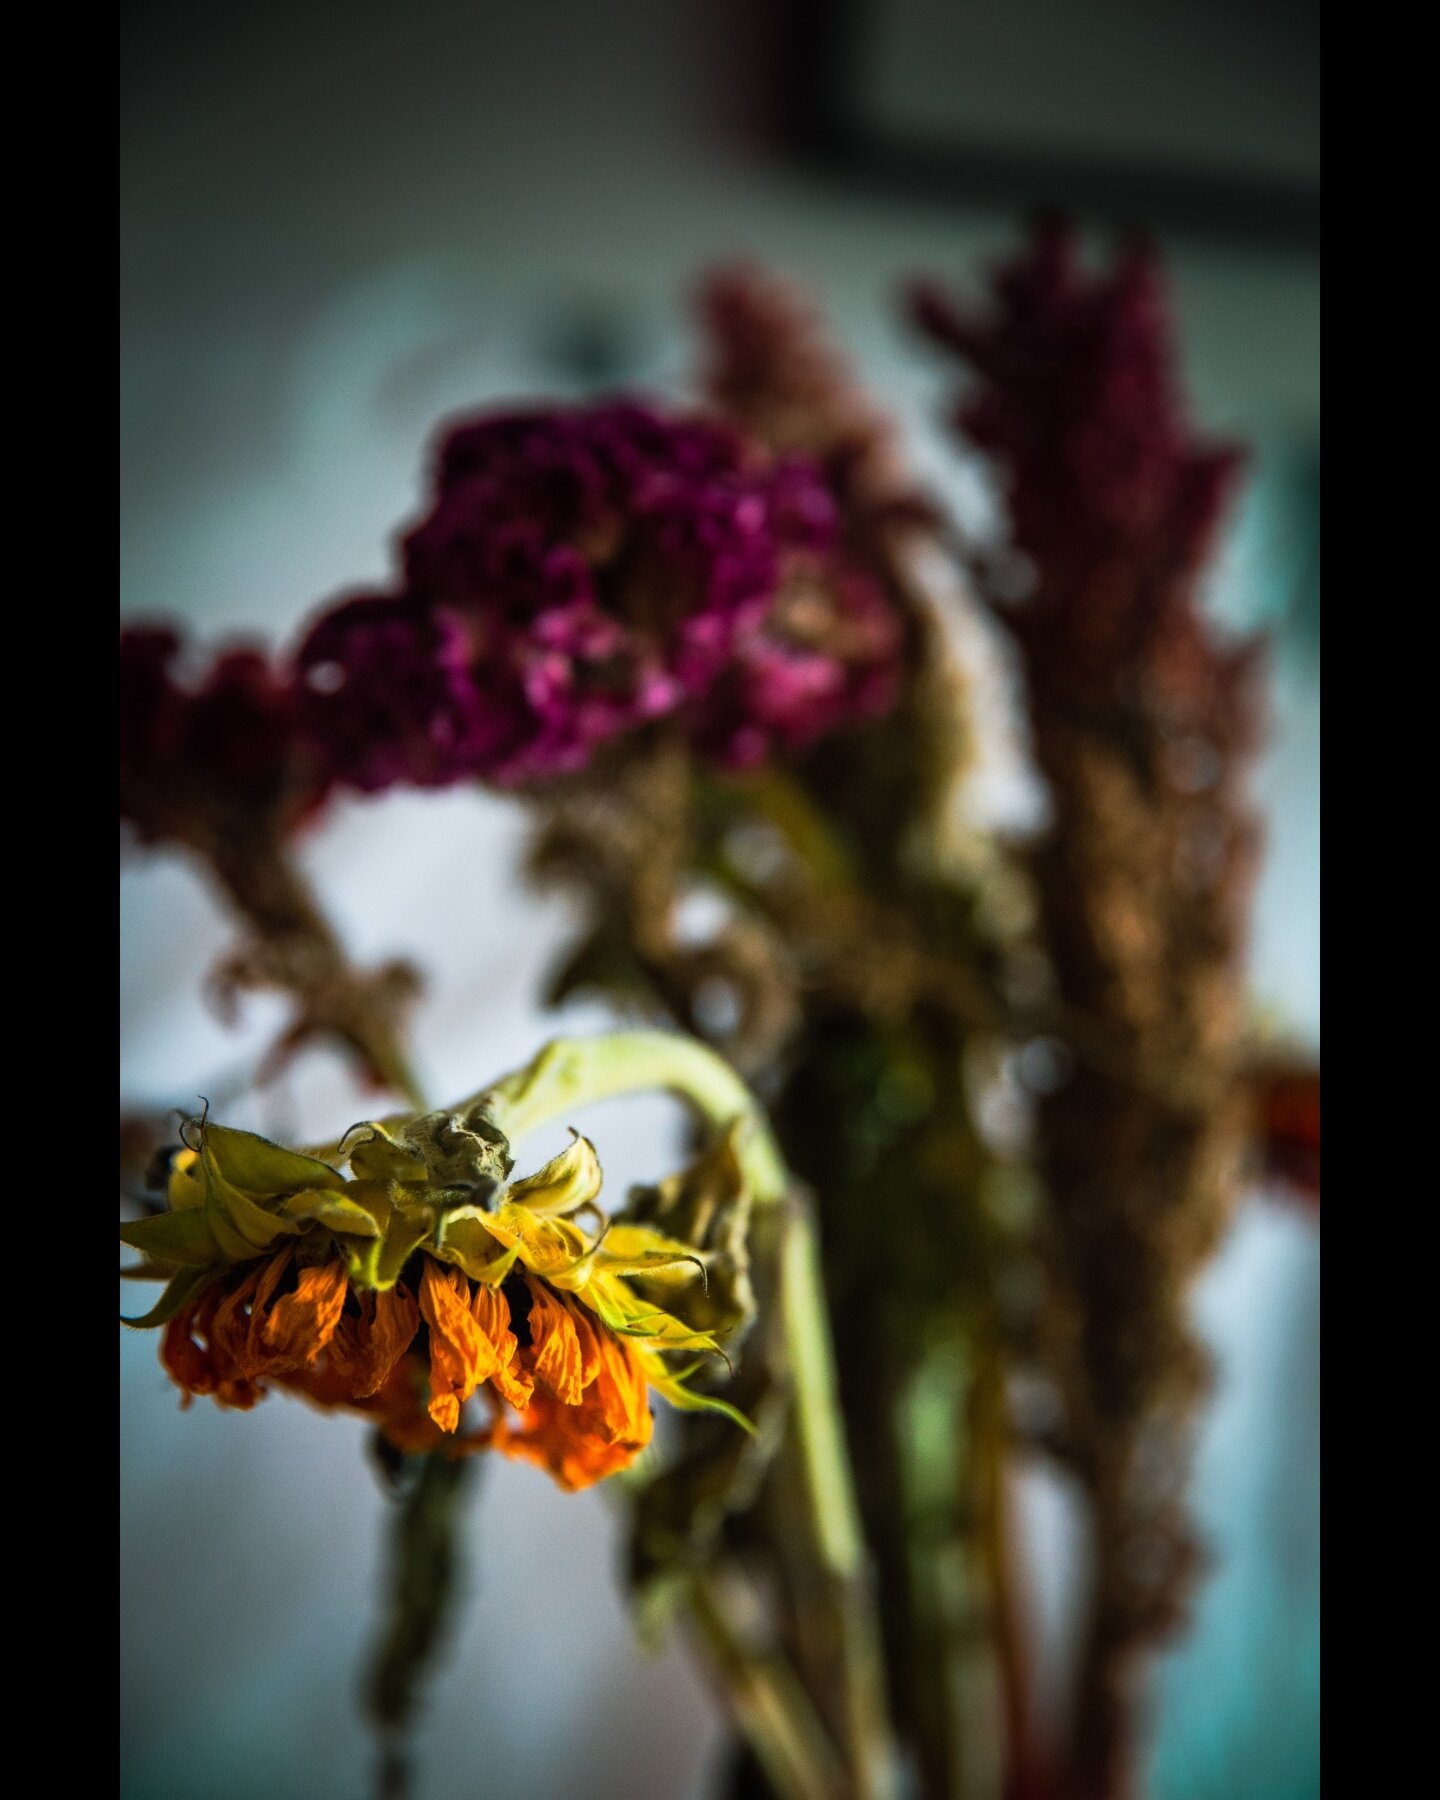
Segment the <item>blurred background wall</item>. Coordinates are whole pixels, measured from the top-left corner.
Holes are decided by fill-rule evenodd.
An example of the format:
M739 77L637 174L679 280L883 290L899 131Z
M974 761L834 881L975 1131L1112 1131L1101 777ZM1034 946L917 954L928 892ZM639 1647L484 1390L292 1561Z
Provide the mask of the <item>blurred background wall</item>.
M962 279L1013 237L1021 207L1045 199L1157 226L1171 265L1191 390L1202 419L1255 445L1252 485L1214 586L1220 613L1274 631L1274 727L1259 786L1270 835L1252 954L1256 999L1290 1030L1318 1042L1317 272L1314 245L1313 9L1303 4L872 0L846 8L623 0L515 5L252 0L245 8L139 4L124 9L122 611L180 619L201 636L286 635L324 598L386 575L392 534L417 505L424 447L438 416L502 396L684 386L691 362L684 298L706 262L750 253L810 285L877 392L905 418L919 466L966 505L981 491L935 429L941 381L900 325L895 289L915 271ZM355 1708L357 1668L374 1601L381 1507L356 1426L274 1399L250 1416L179 1410L149 1335L122 1342L123 1793L131 1800L326 1800L365 1792L369 1751ZM1219 1387L1201 1448L1197 1503L1216 1557L1191 1635L1169 1656L1158 1686L1153 1792L1163 1800L1298 1799L1318 1791L1318 1234L1307 1218L1272 1197L1253 1196L1196 1300L1218 1356ZM567 1499L532 1469L488 1467L469 1536L472 1598L433 1698L419 1792L429 1800L513 1794L701 1800L719 1768L723 1726L680 1643L642 1657L613 1578L618 1543L602 1492ZM430 977L417 1050L431 1092L451 1096L527 1057L554 1028L534 999L565 914L518 889L519 816L498 798L454 793L338 804L305 853L358 957L410 953ZM123 1099L164 1106L221 1097L265 1043L277 1014L259 999L227 1030L202 1003L200 978L227 946L225 922L187 867L137 855L122 872ZM363 1110L344 1073L317 1055L239 1121L278 1133L325 1133ZM621 1184L662 1167L672 1122L660 1102L620 1109L607 1124L608 1173ZM1040 1483L1030 1497L1042 1611L1053 1614L1068 1562L1064 1505Z

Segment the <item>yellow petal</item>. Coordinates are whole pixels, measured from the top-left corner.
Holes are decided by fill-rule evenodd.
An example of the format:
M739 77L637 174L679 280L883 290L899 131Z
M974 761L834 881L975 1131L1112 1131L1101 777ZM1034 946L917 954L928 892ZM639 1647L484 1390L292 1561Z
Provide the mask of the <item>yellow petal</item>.
M588 1283L583 1296L584 1302L617 1334L660 1349L723 1354L717 1341L711 1333L691 1329L672 1315L641 1300L618 1278L606 1272L596 1272Z
M513 1267L519 1253L514 1245L504 1246L491 1234L483 1221L488 1217L479 1208L463 1207L443 1213L438 1221L432 1253L440 1259L459 1267L472 1279L487 1286L498 1286Z
M739 1409L718 1397L695 1392L684 1385L684 1379L668 1369L658 1355L641 1349L640 1353L647 1381L651 1389L662 1396L672 1406L683 1411L708 1411L726 1417L753 1436L757 1434L755 1426Z
M585 1137L572 1133L574 1142L532 1175L512 1184L508 1196L510 1201L523 1205L538 1216L564 1216L597 1199L602 1187L601 1167L593 1144Z
M593 1245L585 1233L564 1219L540 1217L524 1205L508 1201L493 1213L483 1215L485 1228L502 1246L515 1249L521 1262L534 1273L548 1277L565 1273L587 1256Z
M171 1211L180 1211L198 1208L204 1205L204 1188L198 1167L198 1152L187 1147L179 1150L172 1156L168 1184L168 1204Z
M596 1268L618 1275L643 1274L651 1278L666 1278L683 1282L704 1276L703 1260L693 1247L649 1228L616 1221L611 1224L597 1255Z

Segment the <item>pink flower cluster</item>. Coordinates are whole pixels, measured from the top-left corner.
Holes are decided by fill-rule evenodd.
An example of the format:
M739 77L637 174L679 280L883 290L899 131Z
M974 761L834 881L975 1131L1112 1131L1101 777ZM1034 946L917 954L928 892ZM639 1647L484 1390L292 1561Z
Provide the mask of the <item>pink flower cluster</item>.
M274 665L261 650L239 647L219 654L196 683L186 683L176 670L183 653L178 635L164 628L133 627L120 635L120 811L143 839L191 838L197 830L222 831L241 813L252 819L267 815L282 827L313 807L322 796L325 779L305 750L295 685L288 669Z
M395 590L343 599L314 620L291 661L272 664L250 650L223 654L197 689L175 680L178 638L146 627L122 632L122 812L146 835L165 835L158 821L165 787L209 788L219 805L268 805L281 790L306 795L306 808L331 788L443 787L469 778L511 788L583 769L598 747L651 720L673 717L705 756L733 768L804 747L835 727L884 709L895 694L901 636L884 593L841 552L836 504L814 463L767 458L730 428L621 401L593 407L502 412L456 425L440 442L429 512L405 538Z
M248 650L221 658L198 691L185 691L170 674L179 642L147 628L121 634L127 768L156 765L146 743L220 735L216 753L199 757L222 798L242 800L255 781L284 785L298 765L307 792L345 786L373 793L400 784L437 787L472 779L510 788L581 770L601 746L655 719L673 719L705 756L732 768L805 747L823 733L888 706L899 682L900 628L882 591L841 549L835 498L813 462L769 457L725 425L623 402L491 414L454 426L439 443L430 509L403 540L400 577L392 591L345 597L309 626L291 663L272 667ZM154 807L142 796L124 805L137 821Z
M471 777L510 787L579 770L599 746L650 720L676 716L707 753L732 766L805 745L822 733L889 700L896 646L883 599L838 563L836 505L816 469L805 461L767 461L727 427L627 402L578 409L548 408L486 416L451 429L439 446L431 510L403 541L403 577L396 593L347 600L318 619L298 651L304 724L340 782L372 791L402 782L435 787ZM865 622L808 642L785 627L786 599L798 585L828 585L841 595L832 612Z

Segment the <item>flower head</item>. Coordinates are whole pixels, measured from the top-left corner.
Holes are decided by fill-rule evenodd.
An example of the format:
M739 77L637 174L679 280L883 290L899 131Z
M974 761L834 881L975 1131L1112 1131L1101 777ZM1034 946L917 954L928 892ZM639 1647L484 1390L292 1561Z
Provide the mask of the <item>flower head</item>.
M794 592L836 586L825 617L854 615L858 575L842 576L834 495L813 462L762 451L726 425L628 402L577 408L550 407L483 416L453 428L439 446L431 510L403 541L403 578L394 594L346 601L320 618L299 649L306 731L338 780L372 790L400 781L430 786L473 777L511 787L583 769L597 748L649 721L672 717L721 762L750 762L770 747L792 748L885 700L883 633L871 630L857 675L854 630L794 633ZM873 593L864 604L875 619L885 603Z
M724 1402L692 1392L665 1359L673 1351L694 1357L719 1350L714 1334L691 1328L653 1299L656 1283L685 1287L703 1272L692 1248L643 1225L606 1220L597 1207L602 1178L593 1146L583 1137L527 1179L511 1183L509 1146L481 1109L358 1127L330 1159L294 1152L251 1134L199 1121L170 1164L167 1211L121 1226L121 1239L147 1259L135 1272L168 1280L160 1303L134 1325L164 1326L162 1361L185 1396L208 1395L224 1406L251 1408L273 1384L319 1404L368 1413L401 1450L491 1447L545 1467L562 1486L579 1489L628 1465L651 1438L650 1390L679 1406L736 1414ZM482 1391L492 1407L489 1427L460 1435L465 1402Z

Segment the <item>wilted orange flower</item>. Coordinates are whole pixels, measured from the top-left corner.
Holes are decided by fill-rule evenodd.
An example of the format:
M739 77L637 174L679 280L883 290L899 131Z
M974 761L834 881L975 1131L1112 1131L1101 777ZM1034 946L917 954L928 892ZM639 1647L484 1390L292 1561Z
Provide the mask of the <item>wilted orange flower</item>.
M665 1361L665 1351L714 1352L717 1341L635 1294L627 1275L683 1284L700 1277L701 1260L692 1249L644 1226L606 1221L597 1209L601 1171L592 1145L581 1137L537 1174L507 1187L509 1147L481 1118L436 1114L391 1130L369 1125L349 1153L349 1179L328 1163L207 1122L195 1127L197 1142L173 1157L168 1211L121 1227L121 1237L149 1259L132 1273L169 1278L165 1297L138 1325L163 1325L162 1362L185 1396L208 1395L224 1406L249 1409L274 1385L320 1404L370 1414L397 1449L467 1451L487 1447L536 1463L568 1489L582 1488L628 1465L651 1439L650 1390L681 1406L717 1409L743 1422L726 1403L691 1392ZM462 1433L462 1409L478 1393L490 1402L489 1423ZM601 1224L592 1234L574 1221L587 1211Z

